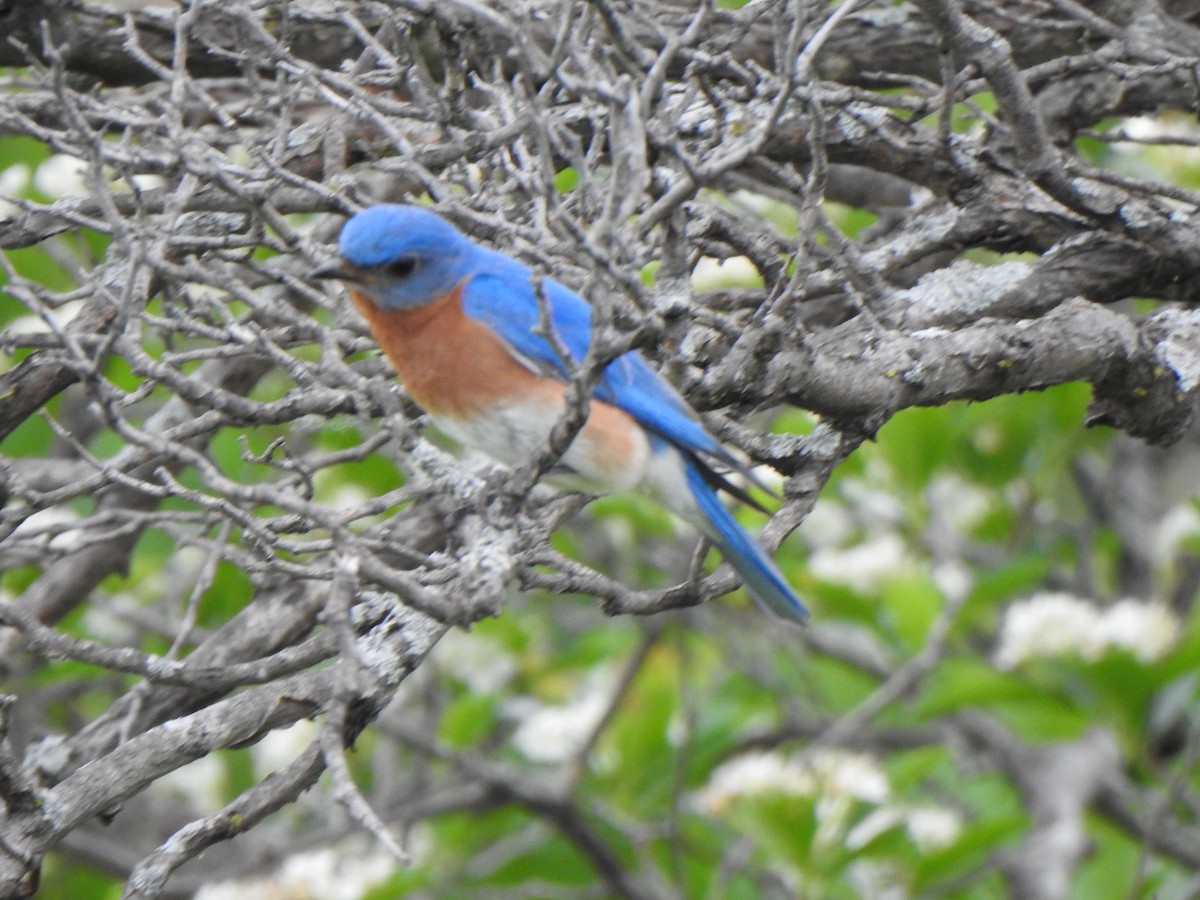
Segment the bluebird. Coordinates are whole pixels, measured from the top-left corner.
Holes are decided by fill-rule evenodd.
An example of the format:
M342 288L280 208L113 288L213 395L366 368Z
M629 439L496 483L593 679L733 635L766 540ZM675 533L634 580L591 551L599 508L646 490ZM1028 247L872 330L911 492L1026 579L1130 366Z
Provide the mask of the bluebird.
M531 268L504 254L475 243L444 219L424 207L385 204L371 207L349 218L339 235L340 263L317 271L317 277L341 279L412 397L445 434L512 467L538 453L565 410L564 396L572 364L583 360L590 344L592 315L589 303L561 283L547 277L537 288ZM722 473L749 469L710 434L680 394L634 350L609 362L595 384L587 419L559 461L585 489L595 493L643 490L695 527L716 546L741 577L749 593L761 608L786 620L805 622L809 614L775 564L722 504L718 490L755 505L754 499ZM547 307L555 341L540 328L543 307Z

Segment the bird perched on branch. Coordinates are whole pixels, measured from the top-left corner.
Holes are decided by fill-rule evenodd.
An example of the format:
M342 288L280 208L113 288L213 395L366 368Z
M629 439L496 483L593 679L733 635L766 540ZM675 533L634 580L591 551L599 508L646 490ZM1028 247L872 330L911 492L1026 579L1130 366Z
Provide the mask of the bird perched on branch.
M546 447L549 433L566 411L565 393L575 367L585 358L591 339L592 309L585 300L552 278L537 282L529 266L477 244L428 208L400 205L376 205L350 218L340 232L340 263L318 270L317 277L345 280L351 296L412 397L447 435L508 465L520 465ZM634 350L614 358L598 375L585 421L558 462L592 493L643 490L694 526L716 546L741 577L750 595L763 609L786 620L804 621L809 614L772 560L742 528L717 496L722 490L743 501L759 505L722 472L749 470L710 434L683 398ZM541 326L547 312L552 334Z

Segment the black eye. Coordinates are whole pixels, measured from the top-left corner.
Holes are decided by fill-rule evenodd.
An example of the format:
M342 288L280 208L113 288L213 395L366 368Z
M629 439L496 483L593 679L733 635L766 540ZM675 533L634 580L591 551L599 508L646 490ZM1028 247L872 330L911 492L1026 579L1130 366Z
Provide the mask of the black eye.
M387 266L386 269L391 276L398 278L406 278L412 274L417 267L417 259L410 257L401 257Z

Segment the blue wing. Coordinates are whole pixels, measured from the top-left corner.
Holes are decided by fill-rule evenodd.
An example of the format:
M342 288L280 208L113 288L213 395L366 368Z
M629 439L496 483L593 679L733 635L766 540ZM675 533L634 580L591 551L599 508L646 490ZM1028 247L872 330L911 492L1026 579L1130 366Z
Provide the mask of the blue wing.
M464 286L463 301L465 312L489 325L522 357L544 372L566 380L571 372L552 341L538 332L541 318L538 298L531 282L531 269L498 253L486 250L486 266ZM620 356L607 366L595 389L595 397L627 411L642 425L673 444L697 454L714 457L727 465L742 468L737 460L710 434L675 389L656 372L636 350ZM591 335L591 307L585 300L557 281L545 279L544 292L557 338L577 363L586 355Z
M711 474L692 460L684 460L685 475L689 489L700 513L691 519L716 546L741 577L748 593L761 609L783 620L804 623L810 618L807 608L792 589L774 562L745 531L721 502L711 483Z
M742 500L762 508L752 497L712 468L712 459L746 472L746 468L709 434L685 400L636 352L629 352L609 363L596 386L595 396L626 411L645 428L681 451L677 458L682 464L691 502L677 496L670 505L699 527L741 575L751 596L762 608L786 620L804 622L809 614L769 556L752 540L720 502L716 490L725 490ZM464 311L493 328L519 357L551 377L569 378L571 369L550 339L539 333L540 311L529 268L496 252L479 248L483 265L463 289ZM591 337L591 305L559 282L546 278L543 287L557 341L577 363L585 357Z

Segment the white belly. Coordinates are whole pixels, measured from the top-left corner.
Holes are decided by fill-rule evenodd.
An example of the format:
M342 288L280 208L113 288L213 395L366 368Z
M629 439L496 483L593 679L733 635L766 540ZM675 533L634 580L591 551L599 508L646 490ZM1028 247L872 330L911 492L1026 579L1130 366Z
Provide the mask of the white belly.
M465 446L480 450L499 462L511 467L527 464L546 447L549 435L561 414L561 407L541 401L497 404L484 414L462 419L443 415L431 415L439 429ZM553 480L568 489L599 493L619 492L637 487L645 475L650 454L649 444L640 427L633 426L617 435L597 424L600 417L592 415L559 461L571 471L564 477L556 474Z

